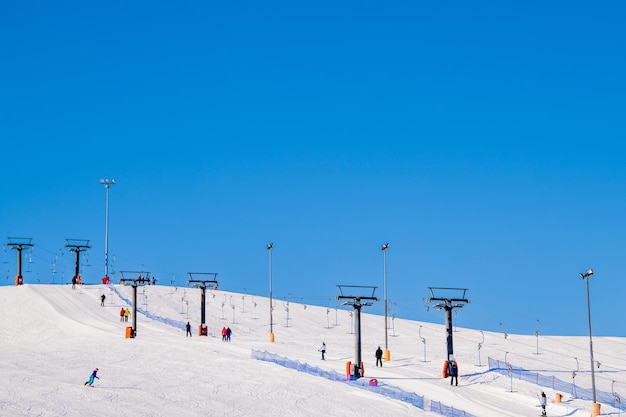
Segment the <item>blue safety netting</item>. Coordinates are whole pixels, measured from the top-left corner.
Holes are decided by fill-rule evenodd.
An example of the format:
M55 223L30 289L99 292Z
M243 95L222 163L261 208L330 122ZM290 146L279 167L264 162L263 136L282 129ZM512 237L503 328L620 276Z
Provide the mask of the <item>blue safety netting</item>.
M508 375L514 378L559 391L568 392L575 398L592 401L593 399L593 394L591 389L578 386L573 382L569 382L563 381L554 376L544 375L518 367L506 362L491 358L488 358L490 370L504 375ZM596 401L599 403L612 406L621 410L626 410L626 405L622 405L620 395L616 393L611 393L596 389Z
M186 329L186 323L168 318L155 315L137 306L137 312L155 321L172 326L179 329L184 330ZM109 285L109 288L124 302L128 305L132 307L132 301L122 295L120 291L113 285Z
M447 406L439 402L426 400L424 397L412 392L408 392L396 387L377 381L377 386L370 386L370 380L365 378L354 380L348 379L347 376L334 371L328 371L302 362L289 359L269 352L252 349L251 356L254 359L274 363L287 368L335 381L340 381L359 388L365 389L386 397L404 402L426 411L431 411L446 417L477 417L471 414L453 407Z

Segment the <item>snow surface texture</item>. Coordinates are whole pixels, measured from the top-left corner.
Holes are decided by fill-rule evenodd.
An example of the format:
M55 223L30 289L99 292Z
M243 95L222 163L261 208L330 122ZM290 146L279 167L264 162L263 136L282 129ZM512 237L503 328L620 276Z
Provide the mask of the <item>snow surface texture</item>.
M125 338L125 330L133 321L120 322L119 310L133 300L131 286L109 285L70 286L29 284L18 287L0 287L0 302L6 315L0 326L0 416L339 416L365 415L380 416L539 416L538 395L544 390L548 397L548 416L590 416L589 337L527 336L454 328L454 354L460 368L459 387L454 387L440 375L446 354L445 326L390 318L388 341L392 359L376 369L374 351L384 344L384 319L362 311L362 355L366 376L354 382L345 378L346 362L355 360L355 338L350 308L346 310L303 305L287 300L274 300L274 344L269 341L269 299L257 296L206 290L207 337L199 336L201 289L151 286L137 288L137 338ZM594 339L597 396L602 405L602 415L618 415L619 398L626 389L625 337L598 337ZM98 366L100 378L92 389L83 386L92 370ZM224 325L233 329L232 341L223 342L220 331ZM327 344L326 361L322 361L318 349L323 340ZM193 337L185 337L186 321L192 322ZM105 307L99 306L102 293L106 295ZM371 379L378 380L378 387L368 386ZM561 403L554 402L558 393L563 396ZM444 321L443 312L432 311Z

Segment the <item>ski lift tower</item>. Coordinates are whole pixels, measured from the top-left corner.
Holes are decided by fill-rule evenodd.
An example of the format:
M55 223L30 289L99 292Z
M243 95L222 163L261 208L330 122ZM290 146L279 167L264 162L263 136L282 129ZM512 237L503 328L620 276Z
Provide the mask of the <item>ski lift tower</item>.
M31 248L35 245L32 244L32 238L8 237L8 241L7 246L17 250L17 265L18 269L17 274L15 278L15 286L23 285L22 266L22 250L25 248Z
M132 327L126 327L126 338L132 338L136 337L137 323L137 287L142 286L149 285L150 283L149 279L144 278L149 276L150 272L138 271L120 271L122 278L119 282L123 285L131 285L133 290L132 311ZM136 276L136 278L130 278L130 276Z
M428 287L428 288L432 296L427 299L428 303L437 302L433 307L438 310L445 310L446 316L447 348L447 357L446 364L453 360L453 329L452 312L461 308L470 302L466 297L466 293L469 289L461 288L450 288ZM456 295L456 297L452 296L446 296L449 295Z
M368 302L362 303L362 300L379 301L374 295L377 287L373 286L364 286L336 285L339 289L340 295L335 298L338 300L352 300L351 302L347 301L342 304L354 306L355 314L355 363L347 362L346 367L346 374L356 379L363 376L363 368L361 352L361 325L360 318L361 308L365 306L371 306L373 302ZM358 294L367 294L365 295L356 295Z
M218 273L190 272L189 273L190 278L188 281L188 285L201 289L201 323L198 328L198 336L208 336L208 331L207 327L205 323L205 312L206 288L213 289L217 289L219 284L216 278ZM195 279L194 276L209 276L213 279Z
M76 281L80 283L81 281L79 266L80 256L80 252L85 251L90 248L89 244L89 240L73 239L66 239L66 243L65 247L69 249L70 252L75 252L75 273L74 278L76 278Z

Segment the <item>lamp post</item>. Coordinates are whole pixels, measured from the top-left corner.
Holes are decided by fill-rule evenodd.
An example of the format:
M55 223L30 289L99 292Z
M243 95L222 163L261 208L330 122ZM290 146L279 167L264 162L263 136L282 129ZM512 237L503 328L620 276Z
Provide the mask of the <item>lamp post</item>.
M105 257L104 274L107 279L109 275L108 272L108 224L109 216L108 212L109 206L109 190L111 185L116 184L116 179L100 179L100 183L104 184L106 192L105 203Z
M589 329L590 349L591 372L592 384L592 398L593 402L592 407L592 417L600 415L600 405L596 401L595 375L594 368L593 344L592 337L591 317L590 312L590 304L589 283L589 279L593 274L593 269L589 269L584 273L579 273L580 277L586 282L587 302L588 310L588 325Z
M388 347L388 315L387 300L386 267L386 253L390 243L386 243L381 245L381 249L383 252L384 264L383 275L384 281L383 285L384 295L384 310L385 332L385 348L383 356L385 361L390 361L390 353Z
M273 308L272 285L272 253L273 243L267 244L267 248L269 255L269 283L270 287L269 292L269 298L270 304L269 308L270 318L270 342L274 343L273 322Z

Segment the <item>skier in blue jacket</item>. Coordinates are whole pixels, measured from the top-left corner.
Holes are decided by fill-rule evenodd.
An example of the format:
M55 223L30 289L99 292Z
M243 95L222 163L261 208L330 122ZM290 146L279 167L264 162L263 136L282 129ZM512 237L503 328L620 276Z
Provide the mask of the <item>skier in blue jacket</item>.
M91 374L88 381L83 385L86 385L93 386L94 381L96 378L99 379L101 379L97 376L98 368L95 368L95 369Z

